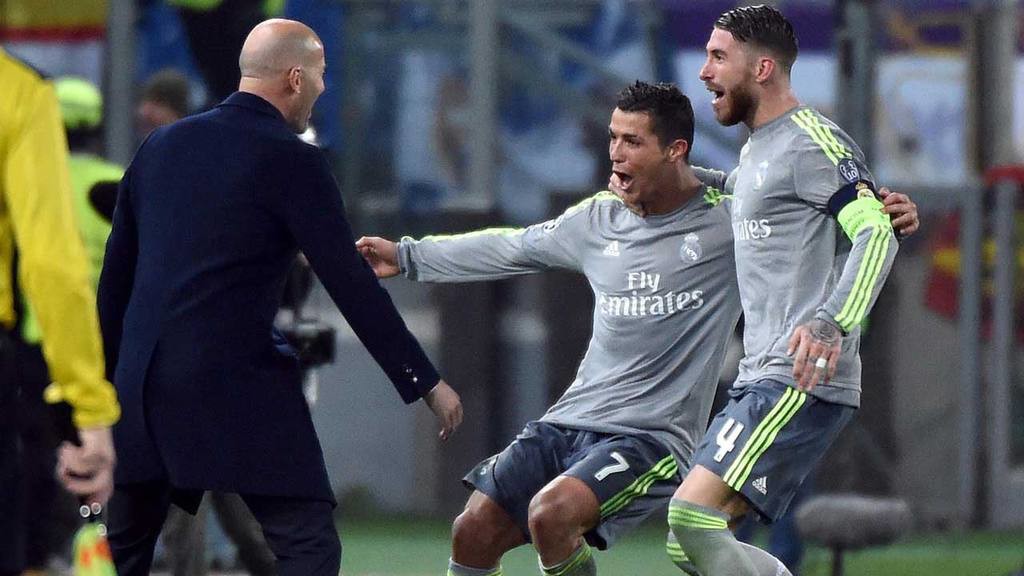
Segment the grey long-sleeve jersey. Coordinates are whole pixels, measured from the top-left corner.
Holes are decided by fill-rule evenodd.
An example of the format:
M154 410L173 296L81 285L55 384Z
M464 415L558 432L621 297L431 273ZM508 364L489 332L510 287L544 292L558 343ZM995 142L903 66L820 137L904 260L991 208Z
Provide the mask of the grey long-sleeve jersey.
M555 219L522 229L493 229L452 236L430 236L418 241L404 237L399 244L400 267L409 279L433 282L460 282L496 279L553 269L565 269L584 273L595 296L591 341L573 382L541 419L571 428L611 433L646 433L667 445L680 465L688 469L693 451L705 432L728 337L737 323L739 310L729 215L713 193L696 197L670 214L642 217L631 211L613 193L601 192L574 206Z
M703 181L732 194L731 208L738 279L744 315L744 356L735 386L742 387L767 376L795 385L792 375L793 359L787 355L788 340L794 329L817 316L840 326L845 334L836 374L826 385L818 385L812 395L828 401L855 406L860 404L861 364L859 356L860 324L879 295L898 248L888 216L882 213L862 151L839 127L809 107L798 107L752 132L741 152L739 166L727 177L719 171L695 170Z

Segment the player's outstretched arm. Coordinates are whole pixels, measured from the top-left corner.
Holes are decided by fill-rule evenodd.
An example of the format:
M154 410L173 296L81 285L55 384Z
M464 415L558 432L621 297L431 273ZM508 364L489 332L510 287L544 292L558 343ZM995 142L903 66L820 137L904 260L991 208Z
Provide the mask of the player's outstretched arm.
M396 276L401 272L398 262L398 250L397 243L380 237L364 237L357 239L356 248L371 267L378 278L388 278Z
M463 409L459 395L442 379L425 397L426 402L436 417L441 426L439 437L445 441L463 421Z
M889 215L892 226L898 238L906 238L918 231L920 223L918 217L917 205L905 194L890 191L887 187L880 187L879 192L883 202L883 212Z

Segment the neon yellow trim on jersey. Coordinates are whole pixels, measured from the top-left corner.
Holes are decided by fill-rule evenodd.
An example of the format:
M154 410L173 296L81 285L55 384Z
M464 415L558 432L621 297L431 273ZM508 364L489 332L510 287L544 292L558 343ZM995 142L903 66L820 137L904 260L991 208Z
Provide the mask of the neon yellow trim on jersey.
M871 227L871 234L865 256L861 263L851 292L835 320L845 332L849 332L861 322L866 313L871 296L878 281L892 235L891 225L886 217L883 223L872 222L866 225Z
M852 156L849 150L841 143L836 138L827 124L823 124L819 115L810 110L804 110L804 116L813 128L815 128L830 145L837 156L841 158L846 158Z
M732 194L725 194L720 190L716 188L708 186L706 192L703 197L704 201L712 206L717 206L726 199L730 199L734 197Z
M827 124L822 123L819 115L810 110L804 110L801 117L805 118L812 128L816 130L832 149L834 153L839 159L853 157L849 150L841 143L836 138Z
M469 238L472 237L488 235L500 235L513 236L522 234L527 229L512 227L494 227L470 232L453 234L442 234L425 236L421 240L442 241ZM565 210L559 218L571 215L581 210L590 204L597 201L616 201L623 204L623 200L610 191L602 191L581 201Z
M608 191L601 191L588 198L585 199L565 210L563 217L577 212L595 202L612 201L625 204L624 202L619 196L612 192Z
M791 118L798 126L802 128L821 149L833 164L838 165L840 159L853 157L850 151L837 140L827 125L823 124L813 111L807 109L796 112Z
M796 115L792 116L792 120L806 132L811 138L823 151L830 161L834 164L838 164L839 159L835 156L830 147L810 125Z
M494 235L502 235L513 236L524 233L525 228L501 227L494 227L470 232L454 234L428 235L422 238L422 240L439 241L444 241L481 236Z

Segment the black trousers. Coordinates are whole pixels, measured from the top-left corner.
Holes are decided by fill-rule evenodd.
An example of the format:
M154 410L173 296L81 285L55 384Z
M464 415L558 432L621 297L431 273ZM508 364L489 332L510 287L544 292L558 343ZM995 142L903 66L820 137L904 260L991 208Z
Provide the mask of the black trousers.
M252 576L276 576L275 559L266 542L258 523L241 497L233 493L212 491L207 493L196 515L192 516L176 507L170 511L163 530L163 541L169 558L173 576L204 576L209 573L204 552L206 537L205 523L211 510L216 513L217 521L230 541L237 548L238 558L245 570Z
M22 483L23 479L20 463L21 450L18 426L18 404L19 388L16 376L14 343L5 330L0 329L0 484L3 488L3 495L0 499L0 561L0 576L17 575L24 568L26 543L22 519L23 515Z
M277 560L277 571L280 576L337 576L340 569L341 546L333 520L333 505L324 501L281 497L248 495L242 494L242 498L261 526L266 540ZM156 540L162 529L174 492L165 481L142 484L118 485L108 506L108 537L118 576L149 576Z
M39 347L25 343L17 336L0 328L0 484L4 489L0 505L0 576L17 575L27 568L44 568L50 555L62 551L78 524L77 504L74 498L60 487L55 478L56 449L70 425L70 411L66 405L58 407L47 405L43 399L43 390L51 381Z
M15 340L17 377L21 389L18 413L20 426L23 515L23 527L27 540L25 568L45 569L51 556L68 552L72 535L81 522L77 511L79 502L59 484L55 476L56 450L63 438L54 418L62 418L69 422L71 411L46 404L43 398L44 390L51 381L40 347Z

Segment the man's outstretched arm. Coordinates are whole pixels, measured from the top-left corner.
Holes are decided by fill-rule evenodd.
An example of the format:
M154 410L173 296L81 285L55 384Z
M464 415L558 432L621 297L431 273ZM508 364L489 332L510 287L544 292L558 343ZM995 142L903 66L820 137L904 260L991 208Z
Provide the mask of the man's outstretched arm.
M581 239L591 228L590 210L597 201L611 199L610 193L605 192L586 199L567 210L557 218L523 228L491 228L451 235L431 235L418 240L406 237L397 242L378 237L362 237L355 245L380 279L402 274L412 280L430 282L468 282L494 280L555 269L580 270L578 245Z

